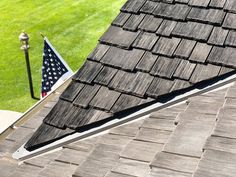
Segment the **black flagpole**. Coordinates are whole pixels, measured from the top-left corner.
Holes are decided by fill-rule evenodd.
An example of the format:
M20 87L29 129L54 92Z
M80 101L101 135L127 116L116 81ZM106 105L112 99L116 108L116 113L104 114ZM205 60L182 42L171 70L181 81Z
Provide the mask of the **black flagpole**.
M40 98L36 98L34 94L34 92L32 78L30 65L29 56L29 51L28 53L29 46L28 42L29 40L29 36L24 32L22 32L19 37L20 41L22 46L21 47L22 50L24 50L25 58L26 62L27 72L28 77L29 85L30 90L31 98L39 100L38 99Z

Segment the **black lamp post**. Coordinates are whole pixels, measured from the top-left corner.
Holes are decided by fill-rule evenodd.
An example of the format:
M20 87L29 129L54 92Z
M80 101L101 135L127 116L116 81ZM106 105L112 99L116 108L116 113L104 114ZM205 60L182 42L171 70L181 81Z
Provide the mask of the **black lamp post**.
M31 98L35 99L33 87L33 84L31 74L30 64L29 57L28 48L29 50L29 35L28 37L27 33L23 32L19 35L19 39L21 44L21 49L24 50L26 63L28 78L29 82L29 86L30 90Z

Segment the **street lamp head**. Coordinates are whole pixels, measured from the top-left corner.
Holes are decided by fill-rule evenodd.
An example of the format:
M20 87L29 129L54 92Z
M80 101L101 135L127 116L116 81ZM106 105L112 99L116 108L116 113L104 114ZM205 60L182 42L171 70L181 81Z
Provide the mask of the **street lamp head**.
M23 32L19 35L19 39L21 44L21 48L22 50L26 50L29 49L29 37L27 33Z

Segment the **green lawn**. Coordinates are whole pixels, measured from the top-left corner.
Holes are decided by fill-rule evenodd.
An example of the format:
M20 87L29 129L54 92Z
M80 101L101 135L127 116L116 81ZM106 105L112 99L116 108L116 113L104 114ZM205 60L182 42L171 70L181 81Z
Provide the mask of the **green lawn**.
M47 36L50 41L67 62L74 72L80 67L86 58L86 57L95 46L99 38L107 28L108 26L118 13L120 8L126 0L42 0L38 1L28 0L1 0L0 3L0 42L0 110L3 109L23 112L33 105L36 101L30 98L24 56L20 48L18 37L21 31L24 30L30 35L30 59L35 92L37 97L39 97L40 91L42 55L43 41L40 32Z

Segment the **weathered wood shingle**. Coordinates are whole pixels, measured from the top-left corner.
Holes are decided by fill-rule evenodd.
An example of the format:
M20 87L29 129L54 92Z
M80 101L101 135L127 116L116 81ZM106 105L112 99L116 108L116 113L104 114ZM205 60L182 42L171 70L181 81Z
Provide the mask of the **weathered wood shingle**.
M180 38L169 38L161 37L156 44L153 50L153 53L157 54L171 57L176 49L181 40Z
M150 73L151 74L155 76L157 75L163 77L168 78L172 78L173 75L179 64L180 60L181 59L176 58L172 59L172 58L163 57L159 57L153 67Z
M118 46L125 48L130 48L131 45L136 38L138 34L134 32L126 31L121 28L113 26L111 26L104 35L100 38L100 42L113 45Z
M92 83L93 79L95 78L102 68L102 65L99 63L94 62L90 61L86 61L84 65L81 68L73 77L73 79L75 79L77 81L88 83Z
M212 9L196 8L192 8L190 12L189 13L187 18L194 21L205 22L211 24L221 25L221 24L223 21L225 14L225 12L221 10L216 9Z
M134 70L135 67L141 58L145 51L144 50L134 49L130 50L126 50L114 47L111 47L102 59L101 62L107 65L109 65L113 67L121 68L125 70Z
M140 33L136 40L134 42L133 47L138 48L144 49L145 50L149 50L147 51L151 50L158 39L158 35L157 37L156 34L144 32L142 33Z
M163 20L164 19L154 17L153 15L146 15L143 20L139 26L139 29L144 30L142 31L153 32L153 33L156 32Z
M186 5L180 4L171 4L163 3L159 3L155 10L154 10L153 14L159 17L162 17L177 20L185 20L187 16L188 12L189 14L190 7Z
M179 37L184 37L195 40L202 41L206 42L211 33L213 27L212 25L195 22L188 21L190 22L178 22L174 30L172 31L172 35Z

